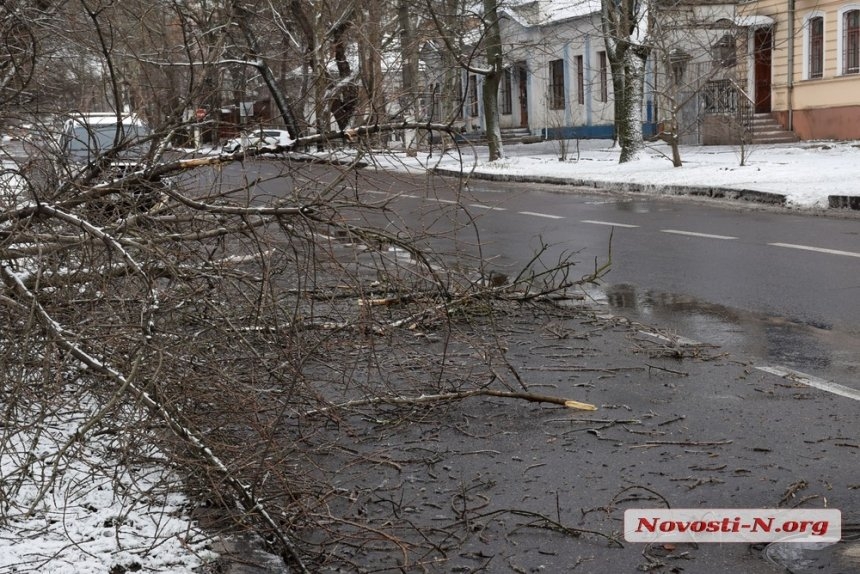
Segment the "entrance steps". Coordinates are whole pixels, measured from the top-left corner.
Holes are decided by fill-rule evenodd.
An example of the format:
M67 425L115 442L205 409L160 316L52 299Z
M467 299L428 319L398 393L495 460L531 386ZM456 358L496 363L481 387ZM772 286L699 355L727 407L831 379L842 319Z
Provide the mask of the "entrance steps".
M770 113L754 113L750 119L748 131L751 136L750 144L769 144L792 143L799 141L799 137L792 131L786 129L781 126Z

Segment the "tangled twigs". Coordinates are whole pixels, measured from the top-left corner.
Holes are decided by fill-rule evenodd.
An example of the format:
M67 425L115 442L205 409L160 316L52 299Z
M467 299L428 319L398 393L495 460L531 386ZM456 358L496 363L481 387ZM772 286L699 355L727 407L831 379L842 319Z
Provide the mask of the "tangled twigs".
M522 517L531 518L532 521L522 525L523 527L542 528L558 532L573 537L579 537L585 534L597 536L606 539L610 545L614 545L620 548L625 548L616 536L608 534L598 531L567 526L540 513L519 509L501 509L481 514L469 516L471 521L488 518L505 514Z
M350 401L331 406L303 412L302 416L311 416L328 412L337 409L343 409L382 404L401 405L413 405L428 404L454 401L479 396L519 399L531 402L540 402L554 404L573 409L591 411L597 410L596 406L588 403L584 403L568 399L532 393L522 392L501 391L489 389L477 389L473 390L434 394L424 394L414 397L403 396L387 397L375 397Z
M185 424L163 403L121 372L87 352L74 342L79 339L75 334L62 327L44 308L36 297L24 284L21 279L4 265L0 269L4 283L26 303L37 318L59 346L93 372L102 375L130 393L154 415L164 422L177 437L190 447L195 456L209 464L222 476L223 481L237 496L245 510L263 521L277 539L283 551L280 553L286 562L292 562L301 573L309 572L292 540L282 529L266 508L249 487L236 478L228 467L205 443L196 432ZM84 432L89 429L85 425L79 429L78 438L82 441Z

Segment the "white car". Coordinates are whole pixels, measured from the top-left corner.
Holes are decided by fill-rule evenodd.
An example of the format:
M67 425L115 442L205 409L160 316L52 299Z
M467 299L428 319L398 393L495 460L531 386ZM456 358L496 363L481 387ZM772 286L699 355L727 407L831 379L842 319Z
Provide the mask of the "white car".
M149 148L147 141L151 136L151 132L141 119L132 114L122 114L118 116L115 112L101 113L72 114L64 121L59 144L64 158L74 164L84 165L94 161L106 152L118 146L121 150L111 161L111 166L120 172L136 169L147 155Z
M222 153L234 153L241 150L253 149L257 149L265 151L275 151L279 148L284 149L289 148L294 141L290 136L288 131L275 129L259 129L249 132L243 132L239 137L228 140L222 147Z

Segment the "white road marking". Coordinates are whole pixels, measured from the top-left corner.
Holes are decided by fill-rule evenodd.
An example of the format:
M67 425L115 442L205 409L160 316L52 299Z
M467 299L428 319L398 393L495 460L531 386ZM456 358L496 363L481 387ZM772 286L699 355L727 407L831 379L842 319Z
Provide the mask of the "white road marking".
M678 230L670 229L664 229L660 232L674 234L697 237L704 238L718 239L725 240L731 240L736 239L738 237L721 235L701 233L695 232Z
M827 392L860 401L860 391L823 379L797 371L783 367L777 366L773 367L763 366L758 366L756 369Z
M596 220L581 220L582 223L586 223L598 225L603 225L624 228L637 228L641 226L637 225L612 222Z
M500 211L506 211L506 208L499 207L481 204L469 204L469 207L477 208L482 209Z
M860 258L860 253L856 252L845 251L823 248L795 244L779 243L768 243L768 245L816 252L828 254L856 257Z
M551 219L564 219L564 217L556 215L541 213L526 211L522 211L517 213L519 214Z
M435 201L439 203L451 204L455 204L459 203L455 200L451 200L438 198L425 198L429 201Z

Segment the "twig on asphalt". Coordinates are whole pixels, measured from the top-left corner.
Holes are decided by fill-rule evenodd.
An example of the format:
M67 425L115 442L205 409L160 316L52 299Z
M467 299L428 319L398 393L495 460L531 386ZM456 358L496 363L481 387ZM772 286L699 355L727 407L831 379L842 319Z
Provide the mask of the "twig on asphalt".
M416 405L455 401L478 396L519 399L531 402L542 402L559 405L567 408L590 411L598 410L596 406L568 399L532 393L503 391L488 389L477 389L473 390L434 394L423 394L414 397L404 396L382 397L375 397L350 401L301 413L302 416L311 416L328 412L337 409L384 404L397 405Z
M631 499L621 499L620 496L626 492L633 490L642 490L650 493L659 498L664 503L666 508L671 508L671 505L665 497L658 492L648 487L640 485L632 485L622 489L613 497L608 506L611 508L617 505L618 503L628 501L637 501L642 500L641 498Z
M649 376L650 374L650 369L654 369L682 376L689 376L689 373L675 370L647 363L644 364L649 368Z
M802 479L793 483L787 488L779 502L777 506L782 506L787 502L795 497L798 491L802 490L808 487L808 482Z
M675 481L679 482L688 481L692 481L692 484L688 485L689 491L699 486L706 484L722 484L726 481L713 477L703 478L698 478L690 476L691 477L679 478L670 478L670 481Z
M724 440L722 441L699 442L693 441L647 441L646 443L639 445L631 445L630 448L651 448L668 445L697 447L706 446L719 446L733 444L733 440Z

